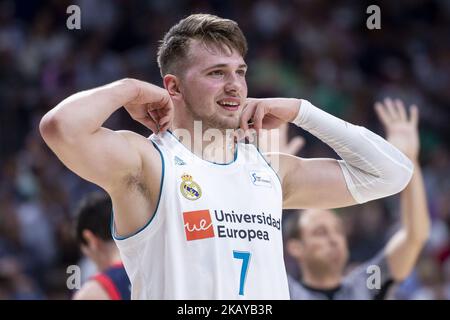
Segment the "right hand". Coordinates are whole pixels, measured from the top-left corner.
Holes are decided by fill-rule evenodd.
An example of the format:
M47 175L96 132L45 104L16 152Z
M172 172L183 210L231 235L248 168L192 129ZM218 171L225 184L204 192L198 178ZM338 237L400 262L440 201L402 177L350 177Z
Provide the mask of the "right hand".
M418 127L418 107L415 105L410 106L409 111L409 116L402 100L386 98L383 103L379 102L375 103L375 110L387 134L387 140L401 151L412 161L417 161L420 147Z
M124 107L133 119L139 122L156 133L163 132L172 126L174 111L174 107L169 94L165 89L146 82L132 79L131 83L134 87L137 93L133 99L125 104Z

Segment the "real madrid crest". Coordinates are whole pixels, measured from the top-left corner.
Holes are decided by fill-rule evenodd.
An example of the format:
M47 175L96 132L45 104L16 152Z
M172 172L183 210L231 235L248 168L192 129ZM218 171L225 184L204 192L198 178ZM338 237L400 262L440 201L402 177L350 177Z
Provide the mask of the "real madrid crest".
M191 200L196 200L200 198L202 194L202 192L200 187L197 183L193 181L193 179L191 175L184 173L181 177L183 181L182 182L180 186L180 190L182 194L186 199Z

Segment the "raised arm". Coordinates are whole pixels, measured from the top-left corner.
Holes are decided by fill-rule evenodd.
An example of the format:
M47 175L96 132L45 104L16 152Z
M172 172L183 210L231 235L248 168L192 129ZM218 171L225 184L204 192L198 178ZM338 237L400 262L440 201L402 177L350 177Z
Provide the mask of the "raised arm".
M241 128L248 129L247 120L252 117L255 129L279 127L283 122L292 122L314 135L335 150L342 160L326 159L306 159L277 153L268 155L268 159L272 162L275 157L279 157L279 173L283 186L283 202L284 208L335 208L361 203L391 195L400 192L408 183L412 175L413 165L401 152L382 138L363 127L353 125L335 117L317 108L306 100L275 98L271 99L250 99L241 121Z
M101 87L77 93L65 99L43 117L40 124L40 131L46 143L64 164L71 170L81 177L100 186L110 194L116 207L130 200L125 200L123 194L130 189L130 181L137 181L142 175L145 168L145 174L158 176L161 170L161 166L158 153L144 137L129 131L113 131L101 126L114 112L123 105L133 118L156 131L159 125L162 130L166 129L170 122L173 109L169 95L164 89L141 81L130 79L124 79ZM148 217L138 217L138 226ZM143 161L148 159L148 165L144 165ZM130 225L131 230L137 226ZM121 212L126 210L117 210Z
M430 230L430 223L425 190L421 171L418 159L419 148L418 123L418 110L416 106L410 107L410 116L408 116L403 103L399 100L393 101L387 98L384 104L378 103L376 107L377 114L387 133L387 140L408 156L415 165L415 170L409 185L400 193L401 209L401 229L395 233L388 243L385 250L390 270L392 275L395 280L400 281L406 278L412 270L420 253L428 238Z

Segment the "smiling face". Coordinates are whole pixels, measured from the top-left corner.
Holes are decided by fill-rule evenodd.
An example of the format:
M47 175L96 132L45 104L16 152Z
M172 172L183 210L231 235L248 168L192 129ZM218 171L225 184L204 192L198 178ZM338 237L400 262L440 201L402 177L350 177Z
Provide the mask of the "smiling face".
M331 270L335 272L342 273L348 260L348 247L342 222L333 212L326 210L322 210L309 213L305 216L301 226L303 234L304 256L304 262L312 266L316 266Z
M221 48L214 45L207 45L197 40L192 40L190 46L188 57L186 59L185 69L179 79L179 85L180 97L177 104L182 104L190 119L186 119L187 121L194 120L202 120L204 128L231 129L235 129L239 127L239 120L247 94L247 86L245 77L247 68L242 56L235 50L232 50L225 46Z
M292 241L296 242L295 243L294 249L291 253L295 256L302 266L302 268L307 268L315 273L328 274L342 274L346 265L348 258L348 248L344 228L341 220L330 210L306 210L298 221L297 229L299 230L300 238Z

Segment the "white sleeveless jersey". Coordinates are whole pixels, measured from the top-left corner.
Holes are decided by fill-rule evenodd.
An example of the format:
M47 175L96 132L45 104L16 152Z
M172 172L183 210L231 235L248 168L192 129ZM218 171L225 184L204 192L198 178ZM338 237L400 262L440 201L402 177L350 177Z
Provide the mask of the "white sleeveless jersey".
M150 139L160 152L163 163L163 173L161 181L151 181L155 191L161 183L160 198L154 215L147 225L130 237L124 238L114 237L132 285L132 299L290 299L283 255L283 247L281 230L282 198L281 184L277 176L253 145L238 144L234 162L227 164L215 164L199 158L192 153L171 133L167 132L159 135L152 135Z

